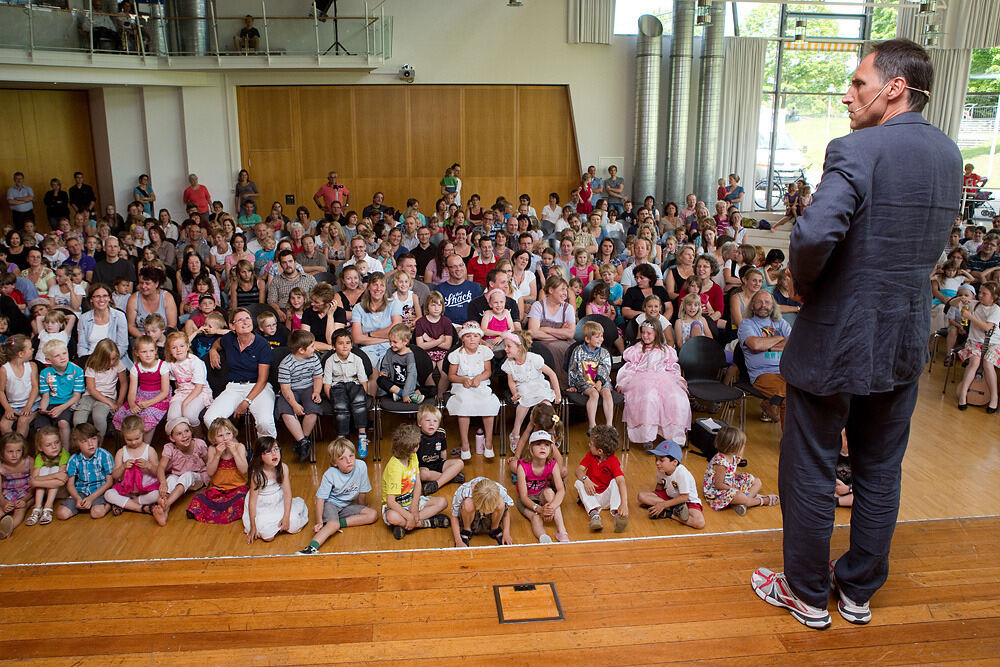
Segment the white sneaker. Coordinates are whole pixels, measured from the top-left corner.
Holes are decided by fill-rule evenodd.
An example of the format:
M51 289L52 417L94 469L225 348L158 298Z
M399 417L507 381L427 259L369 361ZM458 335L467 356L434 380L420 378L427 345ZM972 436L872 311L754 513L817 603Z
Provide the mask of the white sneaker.
M462 450L460 454L460 456L461 460L466 461L471 460L472 456L471 451L467 450Z
M861 604L856 603L847 596L838 585L834 572L836 560L830 562L831 587L838 594L838 611L843 618L852 624L863 625L869 623L872 617L868 602Z
M495 458L495 451L491 448L485 448L483 453L484 459L491 460Z
M803 602L793 593L788 584L783 573L776 573L767 568L758 568L751 576L751 585L756 595L769 604L788 610L794 618L807 627L822 630L829 628L831 624L831 618L827 610L814 607Z
M538 539L539 543L548 544L552 543L553 541L551 537L547 534L543 533Z

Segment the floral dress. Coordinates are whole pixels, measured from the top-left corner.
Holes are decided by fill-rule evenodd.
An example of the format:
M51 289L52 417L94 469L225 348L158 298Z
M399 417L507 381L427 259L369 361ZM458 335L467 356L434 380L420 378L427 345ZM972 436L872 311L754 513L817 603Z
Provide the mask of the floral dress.
M731 503L737 492L748 494L755 477L748 473L736 473L738 460L732 460L718 452L710 461L705 473L703 483L703 493L710 506L716 511L724 509ZM714 465L720 465L725 467L724 483L732 487L724 490L717 489L714 484Z
M241 519L244 512L245 500L248 490L246 475L238 470L234 458L220 459L216 472L211 479L210 486L193 498L187 510L188 517L204 523L227 524Z

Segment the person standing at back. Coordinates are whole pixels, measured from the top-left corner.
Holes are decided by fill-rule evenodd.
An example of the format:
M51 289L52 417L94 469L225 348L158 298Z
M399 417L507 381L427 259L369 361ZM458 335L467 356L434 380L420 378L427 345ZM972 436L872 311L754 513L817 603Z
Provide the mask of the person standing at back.
M897 39L876 44L858 67L843 98L855 132L828 144L822 182L790 235L789 268L803 305L783 352L780 367L787 384L786 413L779 464L779 489L783 511L784 573L758 568L750 579L755 592L766 602L786 609L805 626L823 630L831 624L827 606L832 584L840 615L853 624L870 622L869 601L888 578L890 546L900 500L901 466L917 396L918 379L927 360L930 305L929 276L949 236L961 196L962 159L955 143L920 115L931 94L933 67L925 50L911 41ZM828 564L831 533L834 525L836 466L844 427L849 444L855 493L848 552Z

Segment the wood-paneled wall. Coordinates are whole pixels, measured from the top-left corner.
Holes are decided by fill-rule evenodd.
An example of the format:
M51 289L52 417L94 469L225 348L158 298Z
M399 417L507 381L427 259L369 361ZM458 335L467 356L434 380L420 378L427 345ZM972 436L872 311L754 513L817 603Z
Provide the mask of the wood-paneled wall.
M73 173L78 170L85 174L86 182L99 192L96 171L87 91L61 90L0 89L0 185L5 197L6 189L13 184L12 174L16 171L25 173L25 181L35 192L36 225L39 230L49 229L42 199L49 188L51 178L59 178L65 191L73 184ZM0 207L0 218L4 224L10 223L10 211L5 202Z
M386 204L402 208L408 196L419 198L423 212L432 213L445 169L456 161L462 165L463 198L478 192L487 206L500 194L515 202L518 195L527 192L537 210L547 203L548 192L557 191L564 202L579 181L580 167L567 87L561 86L423 85L240 87L237 91L242 163L260 189L263 209L294 192L297 203L316 209L311 198L333 169L351 192L351 207L359 211L377 190L384 191Z

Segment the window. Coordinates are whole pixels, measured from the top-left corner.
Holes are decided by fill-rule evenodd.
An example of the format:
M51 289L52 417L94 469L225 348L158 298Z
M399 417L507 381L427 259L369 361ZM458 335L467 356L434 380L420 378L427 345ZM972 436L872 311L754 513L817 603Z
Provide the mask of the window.
M1000 48L973 50L970 76L957 143L961 151L963 162L973 164L975 173L992 181L1000 181ZM979 216L991 217L984 206L976 210ZM986 190L995 190L994 186ZM993 210L998 210L994 203Z

